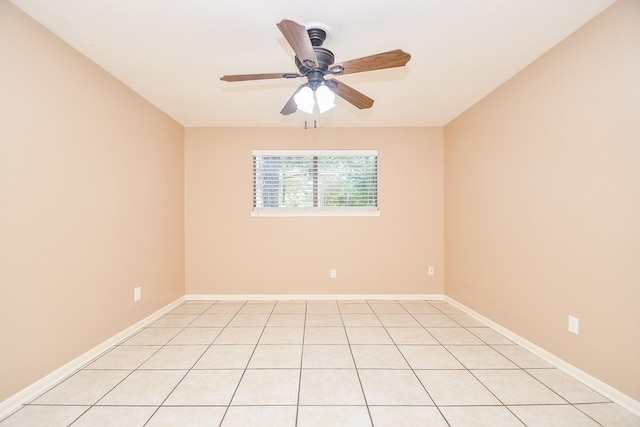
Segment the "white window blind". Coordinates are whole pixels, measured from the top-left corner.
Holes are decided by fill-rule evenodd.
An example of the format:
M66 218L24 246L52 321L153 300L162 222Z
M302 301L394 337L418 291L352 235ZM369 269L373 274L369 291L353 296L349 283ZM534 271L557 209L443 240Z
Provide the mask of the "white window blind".
M313 215L350 215L366 214L368 212L378 212L378 150L302 150L294 151L272 150L253 151L254 188L253 195L253 212L257 215L263 213L298 214L305 213Z

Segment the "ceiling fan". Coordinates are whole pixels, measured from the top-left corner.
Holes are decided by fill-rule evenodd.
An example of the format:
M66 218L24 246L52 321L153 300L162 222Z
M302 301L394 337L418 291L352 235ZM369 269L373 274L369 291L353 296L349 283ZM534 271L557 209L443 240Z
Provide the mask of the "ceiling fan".
M277 26L295 53L295 63L299 73L274 73L231 75L222 76L221 80L229 82L282 78L289 79L303 77L307 77L307 82L302 84L297 88L280 113L284 115L290 115L299 109L312 114L314 105L314 94L321 113L333 107L333 101L336 95L360 109L370 108L373 104L374 100L332 77L347 74L405 66L411 58L410 54L399 49L350 60L334 64L334 54L322 46L327 37L327 31L319 26L307 28L291 20L282 20Z

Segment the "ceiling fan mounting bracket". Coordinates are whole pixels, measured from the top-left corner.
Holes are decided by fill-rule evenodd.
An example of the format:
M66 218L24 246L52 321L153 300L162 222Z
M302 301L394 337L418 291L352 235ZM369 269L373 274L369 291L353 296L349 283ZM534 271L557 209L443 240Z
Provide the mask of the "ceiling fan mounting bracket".
M322 22L315 21L313 22L309 22L304 25L305 29L306 29L312 44L312 46L320 46L330 41L332 37L332 31L331 27L327 24Z
M322 46L327 37L327 33L324 29L316 27L307 27L307 32L311 41L312 46L317 47Z

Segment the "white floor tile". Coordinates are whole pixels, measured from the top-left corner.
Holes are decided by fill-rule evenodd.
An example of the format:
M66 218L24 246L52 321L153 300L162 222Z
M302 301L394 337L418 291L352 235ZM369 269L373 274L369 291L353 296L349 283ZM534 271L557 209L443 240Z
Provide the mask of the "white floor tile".
M304 345L303 353L302 368L341 368L354 369L355 366L349 345L318 344Z
M156 407L142 406L95 406L90 409L80 417L77 421L73 423L73 427L118 427L122 426L133 427L143 427L156 410Z
M511 405L544 404L567 404L565 400L525 372L520 370L475 370L471 372L504 404Z
M207 345L183 345L175 346L164 346L143 363L139 369L190 369L207 349Z
M125 426L310 427L463 426L584 426L623 427L640 426L640 419L445 301L346 300L276 301L249 300L188 301L117 345L1 422L0 427L61 426Z
M259 344L302 344L304 336L304 327L271 327L267 326L264 330L260 338Z
M424 406L433 405L433 401L430 398L422 385L411 370L386 370L372 369L370 370L359 370L359 374L360 378L368 405L422 405Z
M400 345L412 344L431 345L438 345L437 341L428 331L421 327L387 327L386 329L395 344Z
M296 427L296 406L231 406L228 410L220 427Z
M35 400L34 403L39 404L62 405L90 405L94 404L129 375L132 371L124 370L83 370L78 372Z
M301 406L299 410L297 427L370 427L372 426L366 406L328 406L324 407L318 406Z
M370 411L375 427L422 427L426 426L433 427L447 427L448 425L438 409L436 407L420 406L370 406Z
M187 371L175 370L136 370L119 384L97 403L99 405L154 405L159 406L167 397L187 373Z
M529 427L543 427L563 425L574 427L597 427L600 425L571 405L530 405L524 406L513 406L508 408Z
M525 425L508 409L503 406L460 406L456 407L439 407L451 427L524 427Z
M247 370L244 375L232 402L232 405L255 405L259 406L272 405L297 405L298 395L300 371L297 369L261 369L259 370Z
M463 365L447 351L444 347L435 345L400 345L399 348L412 369L464 369Z
M308 326L305 328L304 339L304 344L347 344L348 342L344 327L318 327Z
M350 345L363 344L394 344L390 336L384 328L377 326L379 327L345 327L347 334Z
M448 351L468 369L515 369L518 367L492 348L484 345L459 345L455 346L444 346Z
M204 427L219 426L221 420L225 413L226 408L221 406L216 407L208 406L185 406L181 407L160 407L144 427L174 427L178 426L199 427Z
M410 369L403 356L395 345L353 345L351 348L357 369L373 368L396 369Z
M302 373L300 389L300 405L365 405L364 395L361 387L357 372L353 369L342 369L338 370L324 369L304 369Z
M248 344L243 344L233 345L228 344L224 345L211 345L208 349L201 357L195 365L193 369L245 369L247 366L256 346Z
M56 427L68 426L77 418L82 414L89 409L89 406L48 406L28 405L10 416L0 423L1 427L39 427L43 426Z
M255 350L249 362L248 369L270 368L300 368L302 355L302 345L268 344L270 345L258 345Z
M571 403L606 403L610 401L580 382L566 374L558 369L530 369L526 371L541 382L546 385Z
M191 370L170 395L164 403L166 405L186 406L195 405L228 405L239 382L243 372L240 370Z
M136 369L154 354L163 347L159 346L127 346L119 346L114 348L88 365L86 368L91 369L126 369L131 370Z
M500 405L501 403L494 395L467 370L418 370L416 374L424 386L436 405L444 405L449 406L456 405L460 406L483 405Z
M640 426L640 416L635 415L618 405L613 403L602 403L600 404L586 404L576 405L577 408L605 427L635 427Z

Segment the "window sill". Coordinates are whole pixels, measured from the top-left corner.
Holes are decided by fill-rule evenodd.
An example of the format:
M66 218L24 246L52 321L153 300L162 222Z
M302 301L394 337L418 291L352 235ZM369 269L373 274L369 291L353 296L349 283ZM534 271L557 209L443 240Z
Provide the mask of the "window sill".
M368 209L360 209L356 208L352 209L335 209L299 208L297 209L260 209L251 211L251 216L254 217L377 217L381 215L380 210Z

